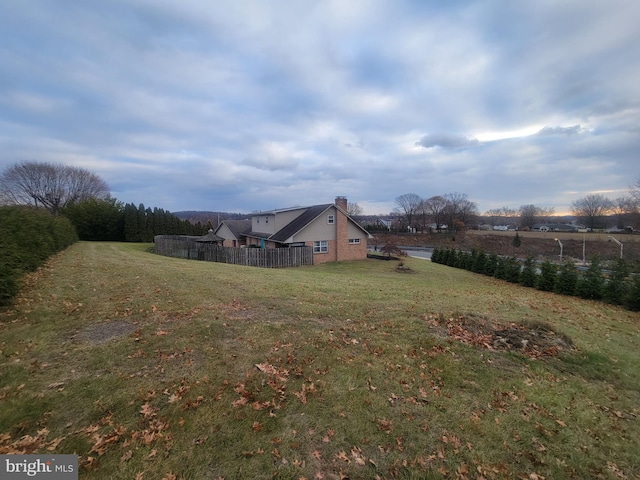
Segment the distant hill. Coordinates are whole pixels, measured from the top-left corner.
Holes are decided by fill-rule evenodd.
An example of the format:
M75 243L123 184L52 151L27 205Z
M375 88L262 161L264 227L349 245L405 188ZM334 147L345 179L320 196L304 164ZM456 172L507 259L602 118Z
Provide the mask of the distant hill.
M250 215L239 213L205 211L179 211L177 212L171 212L176 216L182 220L187 220L195 225L199 222L204 225L210 223L215 229L220 221L228 219L243 219L250 218Z

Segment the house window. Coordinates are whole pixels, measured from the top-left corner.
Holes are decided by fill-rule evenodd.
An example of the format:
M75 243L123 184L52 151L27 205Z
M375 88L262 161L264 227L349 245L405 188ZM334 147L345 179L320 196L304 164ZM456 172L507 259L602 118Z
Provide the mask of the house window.
M256 223L259 224L259 217L260 219L259 215L257 218L256 216Z
M334 224L335 222L335 216L332 214L331 214L327 216L327 223L330 224Z
M360 238L355 238L353 239L349 239L348 242L350 244L359 244L360 242Z
M265 223L268 224L269 222L269 217L267 217L269 216L265 217Z
M327 253L328 251L328 242L325 240L321 241L314 241L313 248L313 253Z

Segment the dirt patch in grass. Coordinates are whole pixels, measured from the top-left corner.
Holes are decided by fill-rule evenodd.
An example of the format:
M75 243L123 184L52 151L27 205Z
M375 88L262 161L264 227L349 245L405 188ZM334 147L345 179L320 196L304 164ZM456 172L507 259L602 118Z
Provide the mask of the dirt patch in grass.
M536 322L504 325L481 316L453 314L449 315L439 314L426 316L425 320L433 332L440 336L458 341L464 344L484 348L489 350L508 351L517 351L531 358L554 357L564 352L574 351L573 343L569 337L557 331L549 325L541 322Z
M396 270L397 272L402 273L414 273L414 272L410 267L406 265L402 262L401 262L397 265Z
M116 339L124 337L134 332L140 328L140 325L136 322L121 320L112 321L92 324L75 334L72 338L77 341L86 341L95 344L101 344Z

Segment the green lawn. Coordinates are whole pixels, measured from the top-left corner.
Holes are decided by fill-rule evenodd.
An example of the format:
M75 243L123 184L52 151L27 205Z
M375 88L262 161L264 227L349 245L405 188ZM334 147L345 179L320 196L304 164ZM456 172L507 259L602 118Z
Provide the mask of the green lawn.
M395 261L370 260L274 270L164 258L147 252L149 245L78 242L28 279L15 307L0 312L0 453L77 453L80 458L80 479L197 479L542 478L640 478L640 448L640 314L604 304L524 288L419 259L403 260L410 270L399 272ZM467 335L475 324L545 326L573 342L574 350L561 350L557 356L532 355L486 347Z

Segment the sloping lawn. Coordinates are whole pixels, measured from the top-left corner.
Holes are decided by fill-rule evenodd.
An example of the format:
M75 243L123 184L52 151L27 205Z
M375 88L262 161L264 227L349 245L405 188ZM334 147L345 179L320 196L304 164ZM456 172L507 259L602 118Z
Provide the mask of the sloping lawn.
M28 280L15 307L0 312L0 453L77 453L80 458L80 479L225 479L514 478L531 479L638 478L640 474L640 314L603 304L540 292L418 259L404 259L405 269L397 269L397 263L373 260L274 270L164 258L147 252L149 245L80 242L59 255Z

